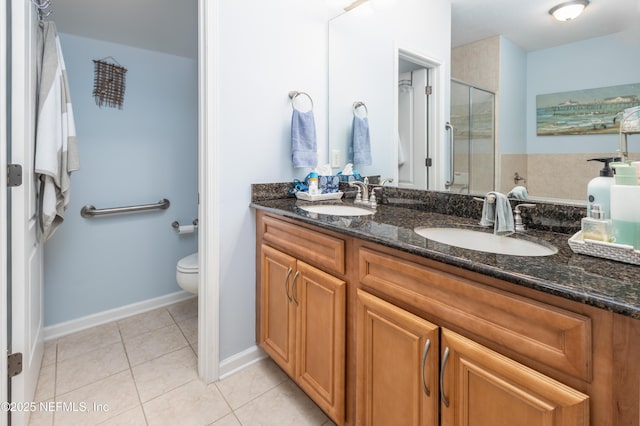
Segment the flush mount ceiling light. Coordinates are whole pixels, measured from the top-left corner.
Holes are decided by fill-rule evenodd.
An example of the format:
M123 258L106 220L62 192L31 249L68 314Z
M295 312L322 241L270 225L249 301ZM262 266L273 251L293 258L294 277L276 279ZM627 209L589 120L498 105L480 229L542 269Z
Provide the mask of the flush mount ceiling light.
M567 21L572 20L579 16L590 2L587 0L573 0L571 1L565 2L558 5L549 10L549 14L551 14L556 20L563 21Z

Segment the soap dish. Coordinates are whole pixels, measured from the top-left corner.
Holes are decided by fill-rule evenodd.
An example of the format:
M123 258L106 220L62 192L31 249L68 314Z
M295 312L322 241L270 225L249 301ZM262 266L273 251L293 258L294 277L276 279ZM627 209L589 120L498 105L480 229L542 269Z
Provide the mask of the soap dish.
M635 250L633 246L589 240L584 240L582 236L582 231L579 231L568 240L571 249L576 253L598 257L636 265L640 265L640 251Z
M302 200L309 201L317 201L336 200L342 198L343 192L339 191L337 192L312 195L307 192L297 191L295 194L297 198Z

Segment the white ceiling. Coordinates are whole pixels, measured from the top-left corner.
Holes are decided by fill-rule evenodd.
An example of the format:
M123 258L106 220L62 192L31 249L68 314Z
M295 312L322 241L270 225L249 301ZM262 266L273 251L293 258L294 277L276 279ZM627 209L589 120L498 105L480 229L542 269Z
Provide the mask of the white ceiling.
M179 56L197 58L197 0L50 0L52 13L47 19L53 19L60 32L162 52Z
M640 44L640 33L638 29L640 21L640 0L592 0L581 16L572 21L558 22L548 14L548 9L567 0L452 0L452 47L498 35L503 35L526 51L533 51L587 39L624 31L630 31L636 42Z
M555 22L548 13L549 9L563 0L452 0L452 47L498 35L503 35L527 51L532 51L627 30L631 31L636 42L640 42L640 0L592 0L582 16L573 21L565 22ZM195 58L197 54L197 0L51 0L53 12L49 19L53 19L61 32L159 51L175 55Z

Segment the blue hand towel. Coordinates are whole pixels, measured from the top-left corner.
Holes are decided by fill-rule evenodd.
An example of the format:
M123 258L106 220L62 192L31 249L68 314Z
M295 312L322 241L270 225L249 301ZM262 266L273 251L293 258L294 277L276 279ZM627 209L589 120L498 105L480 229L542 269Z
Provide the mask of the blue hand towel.
M497 235L506 236L514 233L514 224L511 206L506 196L498 192L488 192L485 197L480 225L485 226L494 225L494 234ZM491 194L496 196L495 203L489 203L488 199Z
M522 199L524 199L523 200L528 198L528 192L525 186L516 186L509 192L507 196L511 198Z
M349 162L358 165L372 165L371 149L370 144L370 137L369 126L367 117L362 118L354 115L352 127L352 137L348 152L349 156Z
M294 109L293 112L291 126L291 146L293 167L316 167L317 163L317 142L314 116L312 110L305 112Z

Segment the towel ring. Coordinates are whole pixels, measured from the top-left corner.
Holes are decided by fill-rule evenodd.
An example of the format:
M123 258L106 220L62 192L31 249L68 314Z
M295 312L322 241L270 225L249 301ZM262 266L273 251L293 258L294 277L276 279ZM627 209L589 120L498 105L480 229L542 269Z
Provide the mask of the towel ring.
M360 101L356 101L355 103L354 101L352 108L354 116L358 116L359 117L357 113L357 109L361 107L364 107L365 111L365 116L360 118L364 118L368 117L368 111L367 107L365 103Z
M309 99L311 106L310 110L313 110L314 106L313 101L311 97L308 93L305 92L291 91L288 95L291 100L291 104L293 109L296 109L295 104L295 100L298 96L303 95L307 97Z

